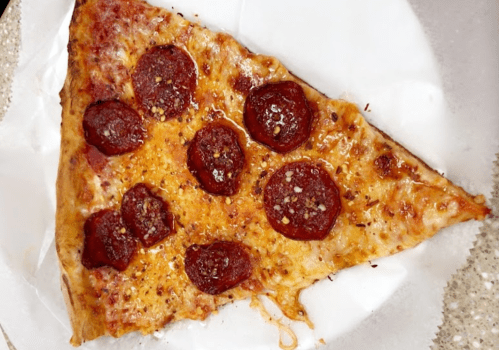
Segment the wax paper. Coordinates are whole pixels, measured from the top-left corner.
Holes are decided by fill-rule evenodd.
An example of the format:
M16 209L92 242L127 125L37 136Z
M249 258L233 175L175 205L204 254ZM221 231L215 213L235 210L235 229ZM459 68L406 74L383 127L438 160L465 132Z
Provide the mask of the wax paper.
M492 1L467 2L398 0L361 0L253 1L152 0L154 4L181 12L186 18L200 22L212 29L230 33L254 52L275 55L294 73L330 97L347 99L357 104L369 121L387 133L429 164L472 193L491 194L493 161L499 148L498 63L497 32L493 30L495 21L489 7L498 6ZM14 77L11 106L0 124L0 317L0 323L18 350L70 349L71 329L59 285L59 274L54 242L55 187L58 161L60 116L59 93L66 75L68 30L73 4L70 0L23 0L20 61ZM303 323L288 322L298 336L300 349L428 349L442 319L442 294L447 280L465 260L480 224L468 222L442 231L432 239L408 251L342 271L306 289L300 297L316 327L311 330ZM205 321L185 321L174 324L150 336L130 334L118 340L106 337L84 344L81 349L277 349L280 333L244 300L224 307ZM280 313L270 302L264 302L277 317Z

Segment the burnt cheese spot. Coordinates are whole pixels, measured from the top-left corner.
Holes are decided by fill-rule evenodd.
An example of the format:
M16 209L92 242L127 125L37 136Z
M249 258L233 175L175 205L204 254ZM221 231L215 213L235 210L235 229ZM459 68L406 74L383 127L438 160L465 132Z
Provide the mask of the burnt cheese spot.
M245 95L247 95L253 86L253 84L251 78L240 73L236 76L236 77L232 79L232 87L237 91Z

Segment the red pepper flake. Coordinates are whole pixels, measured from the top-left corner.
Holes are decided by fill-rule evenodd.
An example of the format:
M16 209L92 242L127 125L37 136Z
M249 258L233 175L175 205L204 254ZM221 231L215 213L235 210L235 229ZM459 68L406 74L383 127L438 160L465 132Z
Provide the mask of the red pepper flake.
M254 188L254 192L256 195L260 195L262 192L262 188L259 186L255 186Z
M343 196L345 199L350 200L350 201L355 199L355 195L349 190L347 190L345 194Z
M369 202L366 204L366 207L371 207L379 203L379 201L377 198L376 200Z
M367 111L369 107L369 103L367 103L364 109L364 111Z

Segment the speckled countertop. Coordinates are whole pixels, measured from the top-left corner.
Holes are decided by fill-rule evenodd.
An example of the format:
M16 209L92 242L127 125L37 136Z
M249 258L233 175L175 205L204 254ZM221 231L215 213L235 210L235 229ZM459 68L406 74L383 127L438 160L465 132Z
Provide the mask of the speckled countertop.
M493 214L485 223L477 237L475 244L465 265L449 280L444 297L443 322L431 349L499 349L499 197L499 162L496 162L493 196L491 203ZM13 73L17 63L20 38L20 0L11 0L0 20L0 121L8 108L11 97L11 88ZM14 349L7 336L4 332L9 348Z

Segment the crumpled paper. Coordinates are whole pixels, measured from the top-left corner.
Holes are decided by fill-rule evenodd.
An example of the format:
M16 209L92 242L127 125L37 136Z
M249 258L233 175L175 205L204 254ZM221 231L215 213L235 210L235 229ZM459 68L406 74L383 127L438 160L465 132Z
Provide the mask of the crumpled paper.
M462 57L452 58L452 62L440 61L441 38L433 32L425 32L411 5L423 19L430 6L418 7L418 1L393 0L275 1L254 0L250 1L152 0L152 4L182 12L186 18L233 35L252 51L276 56L295 74L332 98L344 98L358 104L368 120L383 130L429 164L472 193L490 194L492 187L492 166L495 152L499 151L499 107L494 98L489 101L479 96L494 96L490 91L497 68L475 50L487 51L477 42L468 42ZM14 77L12 103L0 126L0 323L18 350L70 349L71 329L59 285L59 274L54 243L55 184L58 165L60 109L58 94L66 74L68 30L73 4L71 0L22 0L22 43L18 68ZM299 339L299 349L396 349L428 349L441 321L442 295L447 279L464 262L480 223L468 222L442 231L432 239L411 250L337 273L302 292L301 299L315 325L313 331L302 323L289 322ZM248 301L240 301L222 308L219 313L202 322L184 321L146 337L131 333L118 340L105 337L83 345L84 349L278 349L279 331L264 321L257 310L251 308ZM492 76L482 75L483 84L468 91L458 77L470 75L469 71L452 71L453 66L479 71L489 68ZM469 61L470 57L485 65L479 69ZM280 313L271 303L265 302L274 314ZM473 11L458 15L472 19ZM442 22L441 27L453 29L453 25Z

